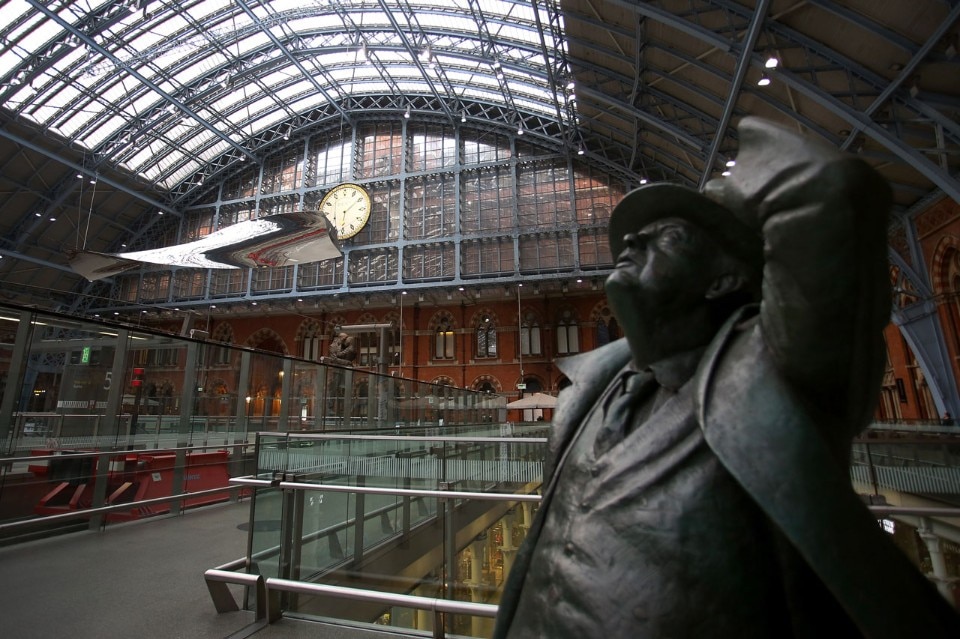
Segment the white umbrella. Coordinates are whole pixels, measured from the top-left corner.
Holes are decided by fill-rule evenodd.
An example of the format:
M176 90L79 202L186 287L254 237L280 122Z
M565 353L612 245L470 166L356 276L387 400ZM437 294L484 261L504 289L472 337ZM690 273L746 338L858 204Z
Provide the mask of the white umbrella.
M556 406L557 398L553 396L537 392L506 404L506 408L511 409L534 409L553 408Z

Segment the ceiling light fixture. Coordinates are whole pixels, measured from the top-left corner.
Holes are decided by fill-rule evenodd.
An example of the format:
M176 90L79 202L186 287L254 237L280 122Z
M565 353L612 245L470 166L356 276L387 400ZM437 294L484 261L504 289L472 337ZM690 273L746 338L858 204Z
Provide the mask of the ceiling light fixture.
M756 84L759 86L767 86L771 84L771 81L769 77L765 74L763 74Z
M460 119L461 123L465 123L467 119L467 114L465 110L461 112L461 117Z
M764 66L768 69L773 69L777 68L779 64L779 59L774 56L770 56L766 61Z
M411 110L409 106L408 106L405 111L404 116L405 119L409 119L411 116Z
M731 158L726 161L725 166L729 168L730 168L736 165L736 160Z

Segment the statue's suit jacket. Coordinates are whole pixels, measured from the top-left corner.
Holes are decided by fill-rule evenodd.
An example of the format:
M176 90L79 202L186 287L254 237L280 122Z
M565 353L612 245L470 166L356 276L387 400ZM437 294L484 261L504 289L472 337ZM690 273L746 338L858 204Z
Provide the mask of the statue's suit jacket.
M825 424L838 419L829 406L816 411L799 397L779 374L763 344L753 308L744 308L728 321L706 351L695 378L698 419L710 448L817 574L865 637L960 637L960 620L933 586L879 528L877 521L853 490L847 468L818 434ZM514 614L525 574L570 443L609 382L630 359L629 346L623 338L588 353L559 361L559 367L574 382L558 399L544 472L545 488L540 510L515 560L502 597L495 636L503 636Z

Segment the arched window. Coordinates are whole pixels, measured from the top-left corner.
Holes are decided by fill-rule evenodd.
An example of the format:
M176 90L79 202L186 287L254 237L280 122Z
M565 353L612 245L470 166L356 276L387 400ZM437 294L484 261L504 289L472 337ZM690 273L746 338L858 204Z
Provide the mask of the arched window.
M523 316L520 332L520 346L522 355L542 355L541 330L540 325L534 313L529 312Z
M485 380L479 384L476 389L478 392L488 394L495 394L497 391L493 384L489 380Z
M476 329L476 358L493 358L497 356L497 333L495 325L489 315L483 315L480 320Z
M322 328L319 322L312 321L305 325L302 332L299 345L299 356L307 360L318 361L322 355L321 348L321 342Z
M222 366L230 365L233 351L225 345L233 344L234 336L232 328L229 324L220 324L215 330L212 337L212 341L222 344L224 346L219 346L214 349L211 362L213 365Z
M561 313L557 326L557 355L571 354L580 352L579 337L579 327L573 313L569 310L566 310Z
M434 355L435 359L454 359L455 355L455 335L449 318L444 318L438 323L435 334L435 344Z
M606 313L605 316L598 319L597 324L597 345L601 346L620 338L620 330L616 319Z

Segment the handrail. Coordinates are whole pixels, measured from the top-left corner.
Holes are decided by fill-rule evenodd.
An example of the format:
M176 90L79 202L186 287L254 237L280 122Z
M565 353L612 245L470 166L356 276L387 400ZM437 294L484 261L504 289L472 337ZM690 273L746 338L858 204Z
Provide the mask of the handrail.
M536 494L490 493L483 493L459 491L369 487L365 486L350 486L323 484L314 484L286 481L281 481L277 486L282 489L314 491L344 492L401 496L435 497L443 499L469 499L499 501L524 501L537 502L541 501L541 496Z
M22 528L26 529L42 525L77 519L86 519L94 515L102 514L157 504L180 502L186 499L232 491L239 491L243 486L226 486L217 488L185 493L114 505L83 509L70 512L5 523L0 523L0 534L11 531L16 531Z
M877 504L872 504L867 506L871 513L889 515L909 515L960 518L960 507L911 507Z
M488 493L442 490L408 489L380 487L315 484L287 481L265 480L246 477L230 478L229 483L242 486L273 487L297 490L362 493L367 494L379 494L399 496L405 496L434 497L448 499L471 499L501 501L519 501L540 502L541 496L537 494Z
M442 614L463 614L495 618L498 610L497 605L458 601L412 595L407 595L346 587L295 581L278 578L267 578L266 585L268 606L267 622L272 623L280 619L282 615L278 592L286 592L318 596L323 595L339 598L401 606L434 612L434 638L444 638Z
M314 439L319 440L360 440L369 441L373 440L394 441L400 440L405 441L439 441L497 443L544 443L548 442L548 437L523 437L481 436L477 437L442 435L433 436L417 435L353 435L329 433L265 433L261 432L260 435L268 438L306 440Z
M209 450L226 450L237 446L254 447L256 443L249 441L244 441L231 444L214 444L174 447L167 447L155 449L129 449L86 451L67 451L67 454L58 453L45 455L26 455L11 457L0 457L0 465L7 464L18 464L43 461L68 459L73 460L94 457L98 458L102 455L115 456L135 454L143 454L154 455L178 451L197 452Z

